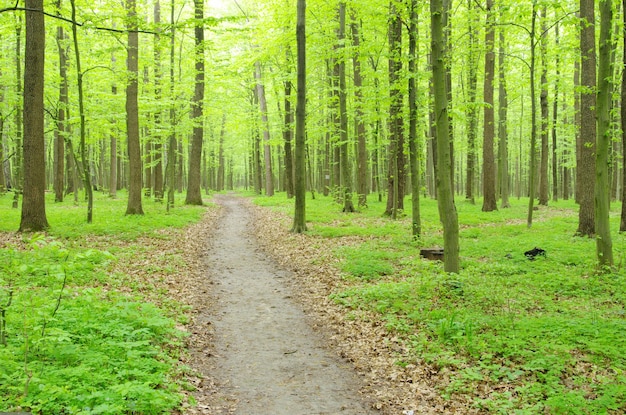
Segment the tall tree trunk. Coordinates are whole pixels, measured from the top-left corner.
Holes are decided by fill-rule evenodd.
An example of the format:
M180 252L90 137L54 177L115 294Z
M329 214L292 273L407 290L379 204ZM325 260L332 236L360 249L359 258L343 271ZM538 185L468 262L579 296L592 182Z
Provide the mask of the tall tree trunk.
M500 30L499 73L499 119L498 123L499 149L499 165L498 172L500 179L501 208L510 208L509 197L509 175L508 152L507 112L508 110L508 96L506 87L505 50L505 41L504 30Z
M188 184L185 203L193 205L202 205L203 203L201 192L201 166L203 139L204 134L203 121L203 105L205 88L204 41L204 0L194 0L195 10L195 27L194 31L195 47L195 89L192 107L193 131L193 135L189 159Z
M622 81L621 92L621 105L620 109L621 117L622 143L622 152L623 156L622 171L622 193L621 198L622 206L621 210L620 229L619 227L620 232L626 232L626 52L623 55ZM626 0L623 0L623 34L624 50L626 50Z
M297 0L297 21L296 28L297 50L297 95L296 118L295 143L295 181L294 185L295 201L294 221L291 231L295 233L302 233L307 230L306 223L306 169L305 160L306 130L305 126L306 118L306 41L305 18L306 0Z
M24 173L24 187L20 226L19 232L37 232L49 228L45 210L45 161L44 138L44 69L45 47L45 30L43 10L43 0L26 0L26 35L24 85L24 140L23 147Z
M417 79L418 75L417 70L418 52L417 48L418 34L418 25L417 0L411 0L410 5L409 48L409 83L408 87L409 101L409 142L411 185L412 211L412 234L414 238L419 238L421 234L420 192L421 183L420 176L420 151L418 143L417 124L418 115L417 100Z
M340 158L343 204L343 212L354 212L352 182L351 164L349 158L348 150L349 146L348 127L347 100L347 93L345 60L342 53L338 59L339 75L339 103L340 135ZM345 40L345 36L346 4L344 0L339 3L339 20L338 39L340 52L344 48Z
M169 73L170 83L170 96L171 102L169 110L169 130L167 150L166 180L167 186L167 196L166 211L168 212L174 207L175 201L176 177L177 146L176 131L176 117L175 90L175 71L174 67L175 61L175 26L175 1L172 0L170 8L170 25L171 29L170 36L170 69Z
M285 95L284 102L285 107L283 132L285 159L285 188L288 198L292 198L294 195L294 182L293 151L292 147L293 135L293 112L291 102L292 88L292 84L290 80L286 80L284 83L284 91ZM291 69L291 61L290 52L288 52L287 67Z
M558 199L558 173L559 167L557 151L557 132L559 95L560 77L560 54L557 52L555 59L555 72L556 80L555 78L554 96L552 120L553 120L552 127L552 193L552 198L555 203ZM558 21L555 25L555 48L558 52L560 43L559 34L559 24Z
M129 182L128 200L126 214L131 215L138 214L143 215L142 200L142 168L141 151L139 135L138 92L138 41L136 4L136 0L127 0L126 4L127 8L128 26L128 46L127 69L129 73L129 78L126 90L127 137L128 146L129 168L130 173Z
M494 51L495 43L495 31L493 7L493 0L487 0L486 9L487 16L486 21L485 48L486 46L485 61L484 98L485 105L484 110L483 153L483 202L482 211L487 212L497 210L495 182L496 178L495 167L494 144L495 131L494 88L493 83L495 75L495 55Z
M226 114L224 113L222 117L221 130L220 129L218 156L218 167L217 178L216 191L223 191L225 187L225 169L224 146L224 140L226 132Z
M66 110L68 107L68 87L67 64L67 50L64 44L66 37L62 26L58 26L56 35L57 45L59 56L59 75L60 79L59 92L59 101L57 113L57 120L55 132L54 149L54 173L53 186L55 194L55 202L63 202L64 194L65 172L65 151L66 125ZM61 5L61 0L57 0L56 5L56 9L60 11Z
M581 138L580 153L580 161L577 165L580 194L576 195L580 203L579 212L579 221L576 235L592 237L595 233L594 190L596 139L596 59L595 32L595 13L593 0L580 0L580 16L581 24L580 37L581 59L581 115L580 134Z
M154 123L155 129L158 132L156 140L154 142L154 197L157 202L161 202L163 198L163 168L162 164L163 156L163 137L160 131L162 130L162 112L160 106L155 113ZM154 36L154 70L155 100L159 103L162 99L161 79L163 75L161 67L161 37L160 33L161 17L161 11L160 0L155 0L154 5L154 22L156 29L156 33Z
M14 195L12 204L12 208L17 209L19 200L23 187L24 168L22 154L23 156L23 103L19 99L23 96L22 79L22 23L21 14L18 14L16 25L16 46L15 50L16 86L16 95L18 98L15 109L15 147L13 167L14 170L12 184Z
M261 65L260 61L255 61L255 74L257 94L261 114L263 133L264 163L265 171L265 191L267 196L274 196L274 188L272 162L272 157L270 141L270 130L268 118L268 110L266 98L265 89L262 78Z
M72 32L75 56L75 60L77 75L77 80L79 107L80 129L80 141L79 150L81 158L83 178L88 205L87 210L87 223L92 223L93 217L93 191L91 181L90 165L87 154L86 137L86 119L84 105L83 76L82 72L77 29L75 0L70 0L72 11Z
M535 81L536 63L536 31L537 9L536 0L533 0L532 9L530 41L531 45L530 81L531 103L531 132L530 155L529 182L529 200L527 216L527 226L529 229L532 225L534 201L536 194L535 184L536 160L537 123L536 116L536 85Z
M390 137L388 187L388 196L385 214L395 219L400 211L404 210L404 193L405 171L404 142L403 107L404 99L400 82L402 75L402 19L394 1L392 0L390 4L389 37L389 47L390 51L389 64L390 99L390 116L389 123Z
M542 70L540 79L541 87L540 98L541 120L541 154L540 167L539 190L539 205L547 206L549 198L548 191L548 171L549 149L548 143L549 131L548 89L547 72L547 9L545 5L542 10L541 38L540 45Z
M357 168L356 177L357 181L356 186L359 207L367 207L368 183L368 167L366 137L366 132L363 107L364 103L363 94L363 81L361 67L361 59L360 46L361 42L360 27L361 23L357 18L356 14L353 10L351 28L352 38L352 42L354 50L353 57L353 67L354 89L355 111L356 154Z
M613 52L612 31L613 8L611 0L600 0L600 28L599 51L597 110L597 138L595 176L595 223L597 256L600 267L611 267L613 263L613 257L609 215L610 211L610 199L609 160L610 144L612 136L611 131L612 73L611 56Z
M467 121L467 141L466 180L465 191L466 199L473 204L475 203L475 197L474 193L476 172L476 136L478 116L477 111L476 97L477 93L477 62L475 46L476 38L476 31L473 13L474 5L474 0L468 0L469 15L468 20L468 77L467 94L468 98Z
M434 109L436 120L437 151L438 165L437 183L439 214L443 225L444 241L444 271L451 273L459 273L459 238L458 217L454 201L450 175L451 165L449 136L448 98L446 76L446 43L444 37L445 27L443 23L445 16L449 11L444 5L442 0L431 0L430 4L431 14L431 52L433 79L434 95L435 100Z

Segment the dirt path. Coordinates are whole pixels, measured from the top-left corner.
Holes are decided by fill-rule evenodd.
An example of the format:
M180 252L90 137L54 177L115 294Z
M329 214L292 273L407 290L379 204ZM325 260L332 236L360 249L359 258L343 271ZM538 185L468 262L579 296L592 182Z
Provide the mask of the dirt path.
M211 376L222 386L220 392L236 403L234 413L240 415L298 415L331 414L360 415L375 413L360 399L358 382L352 368L324 348L323 339L307 325L306 317L292 296L287 280L291 276L280 269L260 251L252 234L249 212L240 198L229 196L217 196L214 201L222 206L223 213L215 229L207 263L213 287L213 294L216 305L213 316L199 315L198 320L204 320L212 326L215 345Z

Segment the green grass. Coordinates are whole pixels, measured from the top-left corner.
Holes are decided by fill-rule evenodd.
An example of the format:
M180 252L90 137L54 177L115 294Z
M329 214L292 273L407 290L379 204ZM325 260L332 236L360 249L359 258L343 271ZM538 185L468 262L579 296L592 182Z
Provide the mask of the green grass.
M147 290L144 282L136 281L134 276L113 273L113 265L134 256L141 257L144 248L138 241L139 237L167 238L162 229L179 228L200 220L205 208L178 206L168 214L164 205L144 200L144 216L125 216L126 200L123 194L115 200L96 193L93 224L87 224L85 202L75 206L72 200L56 204L47 194L47 216L51 227L47 234L24 235L21 242L0 249L0 412L30 411L35 414L169 414L182 403L181 374L176 361L183 348L183 333L175 327L182 319L181 306L160 293ZM11 208L10 195L0 196L0 232L12 233L19 228L20 210ZM176 269L161 269L162 265L150 264L147 273L173 273ZM173 257L165 266L185 266L180 257ZM151 301L160 294L159 306Z
M346 247L336 250L341 270L352 282L350 290L333 293L334 300L347 308L375 311L391 333L404 339L411 353L398 359L401 365L424 362L439 370L451 371L451 382L439 390L442 396L452 399L457 394L469 396L477 409L500 414L581 414L624 413L626 408L626 273L622 266L626 252L626 235L618 234L620 204L614 204L611 219L615 259L619 269L607 274L596 273L595 243L593 239L574 237L577 226L577 206L571 201L553 203L534 212L534 224L530 230L526 225L527 199L511 200L513 207L489 213L481 212L481 205L457 200L461 242L461 272L455 276L445 274L441 263L419 259L419 247L443 246L442 232L439 224L436 201L426 199L421 202L423 236L414 242L410 234L410 217L394 221L381 216L385 204L374 201L359 213L346 214L329 198L307 199L307 217L311 237L345 240ZM293 202L279 195L273 198L259 197L256 202L291 215ZM546 249L547 255L530 262L522 253L535 247ZM490 393L478 393L485 384ZM410 212L410 201L405 201L406 212Z

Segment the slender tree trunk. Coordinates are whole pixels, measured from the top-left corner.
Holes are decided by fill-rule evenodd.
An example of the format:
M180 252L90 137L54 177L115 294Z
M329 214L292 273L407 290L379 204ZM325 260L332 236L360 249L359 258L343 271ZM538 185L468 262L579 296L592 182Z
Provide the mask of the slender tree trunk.
M16 79L16 95L18 98L15 109L15 148L13 166L14 170L12 184L14 195L12 204L12 208L17 209L19 201L20 195L22 193L24 172L22 155L24 150L23 143L23 103L19 99L23 97L22 78L22 21L21 14L18 14L16 25L16 52L15 57Z
M58 26L56 37L59 56L59 75L60 79L59 92L59 102L58 106L54 145L54 175L53 186L55 194L55 202L63 202L64 194L65 172L65 163L66 113L68 106L68 88L67 65L67 50L64 44L66 37L62 26ZM61 6L61 0L57 0L55 9L60 10Z
M418 75L417 71L418 51L417 47L418 33L418 27L417 0L411 0L410 5L409 48L409 83L408 87L409 101L409 142L411 185L412 211L412 234L414 238L419 238L421 234L420 190L421 185L420 174L420 151L418 142L417 125L418 114L417 101L417 79Z
M361 67L361 59L360 46L361 42L360 27L361 23L358 20L355 12L353 11L351 27L352 38L352 42L354 50L353 59L354 96L355 104L355 119L356 149L357 172L356 175L357 182L356 187L358 198L358 207L367 207L367 201L368 187L367 183L368 179L368 166L367 153L366 132L363 107L364 103L363 94L363 81Z
M305 162L306 130L305 126L306 118L306 39L305 18L306 0L297 0L297 21L296 28L297 50L297 95L296 118L295 145L295 181L294 185L295 201L294 222L291 230L295 233L302 233L307 230L306 223L306 169Z
M163 184L163 137L160 131L162 130L162 111L158 108L154 116L154 120L155 130L158 132L156 140L154 142L154 194L156 202L162 202L164 189ZM154 36L154 70L155 100L159 103L162 99L162 90L161 82L163 75L161 67L161 37L160 33L161 17L161 11L160 0L155 0L154 5L154 22L156 29L156 33Z
M390 54L389 63L390 99L390 116L389 123L390 137L388 187L388 196L385 215L397 218L398 212L404 210L404 190L405 172L404 139L403 109L404 99L400 82L402 74L402 22L401 17L394 1L390 1L389 41Z
M134 215L135 214L143 215L142 200L142 170L141 151L139 135L138 90L138 39L136 5L136 0L126 0L129 33L128 34L128 46L127 69L129 73L129 80L126 89L127 136L130 177L129 182L128 200L126 214Z
M540 99L541 119L541 154L540 167L539 190L539 205L547 206L549 198L548 172L549 148L548 144L549 132L548 88L547 73L547 9L545 5L542 10L542 19L541 30L542 34L540 43L541 61L542 69L540 81L541 85Z
M451 165L449 135L448 98L446 76L446 43L444 39L445 26L443 22L448 11L444 6L442 0L431 0L430 4L431 14L431 49L434 95L435 101L436 132L438 145L437 155L439 168L437 176L438 203L440 218L443 224L444 240L444 268L447 273L459 273L459 236L458 219L450 177Z
M553 118L552 129L552 193L552 198L555 203L558 199L558 173L559 167L557 151L557 135L558 113L560 77L560 54L557 52L555 59L555 73L556 77L555 82L553 109L552 120ZM559 23L557 22L555 26L555 48L558 52L560 43L559 36Z
M175 40L176 36L175 27L175 1L172 0L170 10L170 24L171 28L170 37L170 70L169 74L170 82L170 96L171 102L169 110L169 132L167 150L166 180L167 188L167 196L166 211L168 212L174 207L175 201L176 177L177 146L176 131L176 122L175 85L175 74L174 70L175 58Z
M262 79L261 64L259 60L255 64L255 74L257 93L261 114L263 133L264 163L265 167L265 191L267 196L274 196L274 186L272 164L272 157L270 141L270 130L268 118L268 111L264 85Z
M87 223L92 223L93 217L93 191L91 181L91 176L89 162L87 154L86 141L86 122L84 104L83 79L83 75L81 67L81 57L79 49L78 37L76 19L76 13L75 0L70 0L72 11L72 32L75 56L75 60L77 75L77 81L79 105L80 131L80 141L79 150L81 158L83 177L88 206L87 209Z
M534 201L536 194L535 183L536 161L537 122L536 119L536 86L535 82L536 62L536 33L537 7L536 0L533 0L532 9L531 34L530 32L531 52L530 75L531 107L531 132L530 155L529 182L529 202L527 216L527 228L532 227Z
M494 142L495 132L494 97L494 88L493 83L495 75L495 55L494 51L495 39L495 35L493 11L493 0L487 0L486 9L487 16L486 21L485 48L486 46L485 61L484 98L485 105L484 110L483 158L483 202L482 211L487 212L497 210L495 183L496 176L495 169Z
M284 103L285 107L283 132L285 157L285 188L288 198L292 198L294 195L294 167L292 143L293 139L293 112L291 103L292 87L292 82L288 80L284 82L284 90L285 96ZM288 53L287 66L291 68L291 62L290 53Z
M223 113L219 140L218 159L218 165L217 180L216 191L223 191L225 187L224 183L225 181L225 169L224 146L224 140L226 132L226 115L227 114Z
M612 241L611 237L609 216L610 210L610 197L609 160L610 144L612 136L611 131L612 71L611 58L613 46L612 38L613 8L611 0L600 0L600 28L599 51L597 111L597 141L595 171L595 223L597 256L600 267L612 267L613 263Z
M581 93L581 115L580 134L581 138L580 153L580 163L577 164L579 185L577 198L580 204L578 229L576 235L592 237L595 233L594 182L595 172L596 132L596 57L595 34L595 13L593 0L580 0L580 6L581 28L580 32L581 64L581 85L584 89Z
M204 0L194 0L195 10L195 74L195 89L192 110L192 118L194 123L193 134L189 159L188 184L185 203L193 205L202 205L203 203L201 192L201 166L203 139L204 134L203 121L203 105L205 88L204 41Z
M474 26L475 21L473 16L474 0L468 0L469 15L468 22L468 79L467 92L468 98L467 121L467 141L466 180L465 191L466 199L473 204L475 203L475 197L474 193L476 172L475 173L476 163L476 135L478 118L476 101L477 89L477 63L475 45L476 39L476 29Z
M26 0L26 39L24 85L24 141L23 146L24 174L24 189L19 232L37 232L49 228L45 210L45 161L44 138L44 69L45 47L45 30L43 10L43 0Z
M509 174L508 151L507 113L508 107L508 96L506 87L505 48L505 41L504 30L500 30L499 72L499 121L498 125L499 147L499 166L498 173L500 177L501 208L510 208L509 197Z
M620 232L626 232L626 53L624 53L623 58L621 97L621 105L620 109L621 115L622 145L623 162L622 165L622 193L621 198L622 206L621 210L620 229L619 227ZM626 0L623 0L623 34L624 50L626 50Z
M346 69L345 60L342 56L338 58L339 74L339 103L340 137L340 159L343 200L343 212L354 212L355 210L353 203L352 174L348 151L349 146L348 127L347 100ZM338 31L339 51L343 50L345 39L346 3L342 0L339 4L339 27Z

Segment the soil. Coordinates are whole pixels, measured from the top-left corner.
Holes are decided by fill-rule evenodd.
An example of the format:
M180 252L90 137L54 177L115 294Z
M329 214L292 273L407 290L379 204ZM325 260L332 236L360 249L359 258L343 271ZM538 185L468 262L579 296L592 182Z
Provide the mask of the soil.
M185 414L224 414L247 415L257 414L288 415L338 414L347 415L377 414L366 394L365 379L359 375L352 363L338 356L340 351L327 347L332 344L328 335L304 309L294 274L278 265L260 246L255 233L260 229L254 226L256 217L253 209L243 198L227 195L217 195L213 200L221 207L220 215L211 219L212 232L208 237L198 226L188 234L189 243L203 256L203 241L208 243L208 251L204 253L205 261L198 264L206 271L187 276L186 287L189 302L194 306L194 317L190 328L192 333L188 341L192 355L186 364L202 375L191 379L197 389L194 395L197 405L186 410Z

